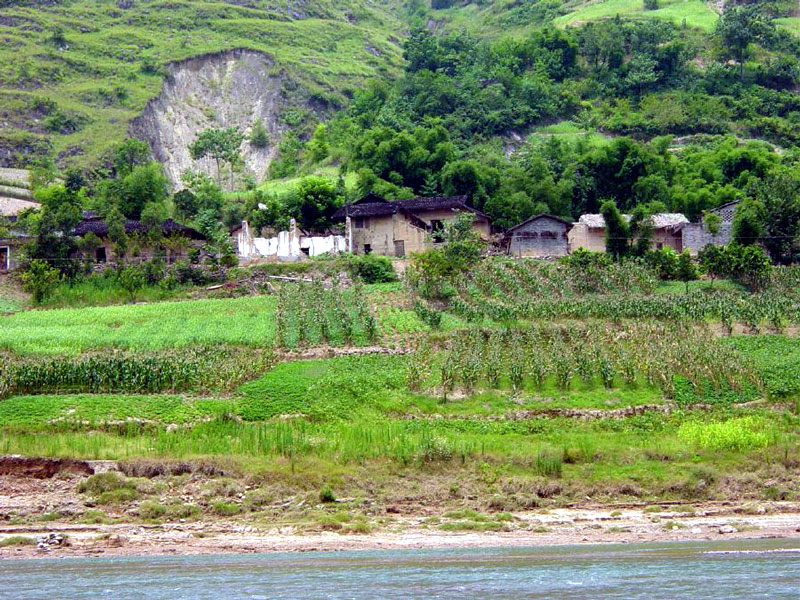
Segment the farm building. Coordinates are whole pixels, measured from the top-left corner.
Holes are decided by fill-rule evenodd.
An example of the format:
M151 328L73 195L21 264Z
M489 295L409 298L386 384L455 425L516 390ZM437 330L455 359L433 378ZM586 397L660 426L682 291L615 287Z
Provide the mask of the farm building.
M375 194L369 194L357 202L346 205L334 214L334 220L345 223L348 249L355 254L366 254L373 253L387 256L404 257L411 253L423 251L432 245L432 238L444 227L444 223L454 219L460 213L468 212L474 214L474 227L485 241L489 239L491 232L490 220L488 216L468 206L466 196L422 198L409 200L389 201Z
M734 216L739 203L738 201L733 201L722 205L714 209L709 210L707 214L717 214L720 218L720 228L718 234L711 234L708 230L705 216L700 223L691 223L685 226L682 230L682 242L684 248L688 248L693 255L697 254L702 248L709 244L721 246L727 245L731 242L732 236Z
M606 251L606 237L605 220L601 214L585 214L580 217L568 234L570 251L582 248L593 251ZM659 213L652 216L652 221L654 232L652 241L654 248L671 247L677 252L683 252L683 242L682 231L685 226L690 224L688 220L682 213ZM630 215L622 215L626 220L630 220Z
M566 256L569 252L568 232L572 229L574 223L560 217L542 213L534 216L508 230L505 237L509 255L523 257L536 257L541 258Z
M15 227L15 223L19 214L26 210L38 210L40 205L34 202L13 198L1 197L0 202L0 272L8 271L16 267L18 263L18 256L21 248L29 239L27 235Z
M113 255L113 243L109 238L109 227L104 219L91 211L84 211L83 218L73 231L73 235L80 238L84 238L90 234L96 235L97 243L91 248L85 249L81 252L84 258L90 258L99 263L107 263ZM167 262L171 263L186 257L191 246L200 247L206 241L206 237L196 230L179 224L171 219L167 219L162 225L162 232ZM133 255L140 260L147 260L157 256L157 249L146 239L147 227L139 221L133 220L126 220L124 225L126 234L132 238ZM90 251L92 256L86 256Z

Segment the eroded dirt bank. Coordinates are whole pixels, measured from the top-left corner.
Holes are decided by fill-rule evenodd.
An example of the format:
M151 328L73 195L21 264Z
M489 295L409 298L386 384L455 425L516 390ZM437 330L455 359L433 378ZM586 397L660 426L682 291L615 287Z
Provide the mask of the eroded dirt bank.
M399 510L393 506L371 506L373 526L361 534L352 528L328 531L329 522L321 521L310 527L307 519L249 513L227 518L205 514L173 520L143 518L138 512L142 507L111 510L102 522L92 522L96 503L77 490L86 476L65 469L49 479L17 474L0 476L0 558L160 555L175 554L183 555L264 552L516 546L536 546L566 544L705 540L744 538L800 538L800 502L683 502L599 504L588 499L584 505L561 508L549 508L448 519L447 507L430 506ZM485 523L501 524L493 531L446 529L446 524L473 522L478 530ZM102 472L114 463L91 463L91 469Z

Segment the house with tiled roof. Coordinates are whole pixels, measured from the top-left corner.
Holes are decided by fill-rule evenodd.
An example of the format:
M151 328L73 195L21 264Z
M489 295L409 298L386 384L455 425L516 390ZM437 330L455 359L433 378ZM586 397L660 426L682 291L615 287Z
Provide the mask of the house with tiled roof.
M606 248L606 224L602 214L583 214L568 233L570 253L581 247L587 250L604 252ZM683 240L682 229L691 223L682 213L657 213L650 217L653 228L652 244L654 248L671 247L677 252L683 252ZM631 215L622 215L626 221L630 221Z
M422 197L406 200L390 201L372 192L356 202L345 205L333 215L334 221L345 222L345 234L350 250L355 254L366 254L373 253L386 256L403 257L415 252L421 252L435 243L437 233L443 229L446 222L454 220L459 214L466 213L473 215L473 226L483 239L489 240L491 232L491 222L488 216L468 205L466 196L436 197Z
M98 263L104 263L110 260L113 253L114 244L109 237L109 226L103 217L91 211L84 211L82 220L78 223L72 232L74 236L85 239L90 233L95 237L96 243L89 246L85 245L81 252L82 256ZM189 247L202 245L208 239L197 230L180 224L171 219L162 222L161 231L163 244L166 248L166 260L171 263L185 258ZM148 228L140 221L127 219L124 224L125 232L132 240L131 246L133 255L129 258L137 258L141 261L156 257L157 251L147 239ZM91 257L85 254L91 252Z

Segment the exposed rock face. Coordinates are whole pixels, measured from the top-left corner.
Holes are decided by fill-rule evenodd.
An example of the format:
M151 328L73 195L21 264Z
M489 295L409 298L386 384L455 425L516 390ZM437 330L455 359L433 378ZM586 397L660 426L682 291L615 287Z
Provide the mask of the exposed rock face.
M262 180L276 152L276 144L281 135L278 116L283 105L282 76L272 74L273 62L267 55L251 50L238 49L215 54L196 57L169 65L161 94L147 104L142 115L131 122L131 134L149 143L156 160L163 163L167 175L175 187L180 187L181 174L187 169L201 170L214 177L218 176L213 159L191 160L188 148L199 132L209 128L238 127L248 138L241 146L245 165L244 171ZM270 144L263 148L255 148L248 141L253 126L258 120L262 121L270 137ZM222 165L222 183L229 183L230 173L228 167Z

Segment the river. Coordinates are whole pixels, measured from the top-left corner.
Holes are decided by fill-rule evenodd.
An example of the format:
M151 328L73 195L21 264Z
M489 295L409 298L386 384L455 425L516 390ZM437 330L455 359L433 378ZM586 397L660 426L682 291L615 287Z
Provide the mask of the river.
M762 540L754 541L628 544L523 548L375 551L363 552L166 557L7 560L0 563L0 597L7 599L82 599L86 598L141 599L252 599L291 598L339 599L356 598L440 598L444 599L501 598L593 599L600 598L651 599L725 599L743 598L800 599L800 540Z

